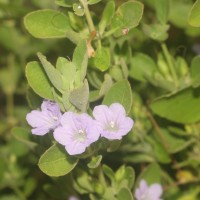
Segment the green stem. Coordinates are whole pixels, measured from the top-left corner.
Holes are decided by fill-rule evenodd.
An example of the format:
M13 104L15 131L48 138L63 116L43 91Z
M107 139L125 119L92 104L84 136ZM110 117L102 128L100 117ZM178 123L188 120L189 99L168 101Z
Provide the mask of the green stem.
M103 37L104 38L108 37L109 36L116 32L119 28L114 28L116 29L112 29L104 34Z
M94 26L92 18L89 10L87 0L80 0L80 1L82 4L84 8L86 18L90 31L91 32L95 31L95 26Z
M178 78L175 70L174 67L173 63L168 50L166 46L167 45L163 43L161 46L165 57L167 61L169 68L169 69L171 73L176 86L178 86Z

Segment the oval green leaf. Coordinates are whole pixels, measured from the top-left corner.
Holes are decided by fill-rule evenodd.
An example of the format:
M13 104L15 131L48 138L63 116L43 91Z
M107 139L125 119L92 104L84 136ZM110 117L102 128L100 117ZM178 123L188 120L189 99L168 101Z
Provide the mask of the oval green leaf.
M56 144L55 144L49 148L40 158L38 165L41 170L41 171L50 176L56 176L54 177L63 176L71 172L74 168L78 162L78 159L74 157L69 156L65 150L58 145Z
M112 21L112 27L113 29L118 28L132 28L137 27L142 17L143 13L143 9L144 7L142 3L138 1L130 1L123 3L118 9L115 14Z
M69 20L67 16L62 13L58 11L52 10L47 10L40 10L32 12L26 15L24 19L24 23L26 28L29 32L31 34L35 37L38 38L59 38L66 37L66 32L69 30L71 30Z
M200 120L200 105L199 107L200 101L200 97L199 99L200 92L200 88L192 89L193 88L188 88L170 96L167 96L159 99L153 102L150 106L153 112L158 115L165 118L175 122L182 123L194 123Z
M123 80L123 81L118 82L113 85L105 96L103 100L103 104L108 105L108 106L112 104L113 103L119 103L123 105L125 109L127 114L130 112L132 104L132 92L131 87L128 81L127 80Z
M189 14L188 21L190 25L196 27L200 27L200 0L197 0L194 4Z
M47 99L52 100L54 99L53 95L51 91L51 88L52 86L48 79L48 78L45 73L41 66L38 62L34 61L33 62L29 62L26 66L26 75L28 82L30 86L34 91L36 93L43 98Z

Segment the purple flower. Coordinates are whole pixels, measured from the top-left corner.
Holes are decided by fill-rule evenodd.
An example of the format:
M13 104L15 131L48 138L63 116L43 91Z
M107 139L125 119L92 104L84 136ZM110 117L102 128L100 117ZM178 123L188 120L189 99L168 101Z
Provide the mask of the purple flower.
M113 140L118 139L118 140L122 139L122 136L126 135L131 129L132 128L134 123L132 119L128 117L126 117L126 113L124 108L121 104L117 103L113 103L109 107L105 105L100 105L95 107L93 111L93 115L95 119L99 122L102 128L101 136L106 138L110 140Z
M80 200L75 196L71 196L67 199L70 200Z
M57 142L65 146L66 151L71 155L74 155L83 153L90 144L98 140L100 133L101 129L97 122L91 118L88 114L85 113L79 114L71 112L65 112L61 118L61 127L56 128L54 132L54 137Z
M161 185L156 183L149 186L147 184L145 180L141 180L139 185L139 189L138 187L135 192L135 196L136 200L162 200L161 197L163 191Z
M26 119L29 125L33 127L32 132L32 134L39 135L44 135L50 131L50 130L54 130L60 123L61 113L58 104L50 101L44 100L41 106L41 111L35 110L34 110L27 114Z

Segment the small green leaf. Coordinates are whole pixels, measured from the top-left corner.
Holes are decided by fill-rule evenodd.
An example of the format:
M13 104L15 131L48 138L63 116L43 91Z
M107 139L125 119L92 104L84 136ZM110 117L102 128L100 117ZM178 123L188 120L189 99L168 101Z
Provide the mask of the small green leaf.
M146 76L151 77L152 77L154 72L157 71L157 67L155 62L154 61L150 56L140 53L138 54L137 54L131 58L131 63L129 72L129 76L135 79L143 82L147 82Z
M200 106L199 108L200 100L199 96L200 94L200 89L198 88L194 89L190 88L188 88L170 96L167 96L159 99L153 102L150 106L153 112L158 115L162 117L166 118L172 121L180 123L194 123L200 120Z
M117 29L130 28L128 29L138 26L139 23L142 17L143 13L143 7L144 7L142 3L138 1L129 1L124 3L123 3L118 9L115 14L112 20L112 29Z
M109 1L106 6L103 12L103 14L101 18L101 20L99 24L99 33L102 35L105 29L109 24L114 14L115 10L115 2L113 1Z
M55 0L55 4L56 4L63 7L72 7L73 5L73 3L77 3L79 1L77 0Z
M87 109L88 104L89 100L89 86L87 81L86 78L82 86L71 91L69 95L69 101L78 109L82 112L85 112Z
M153 152L156 159L160 162L166 164L166 163L170 163L171 161L170 155L169 154L163 146L161 142L162 141L156 141L155 138L148 137L147 139L150 144L151 144L153 148ZM164 143L168 144L167 142Z
M115 176L115 178L116 182L120 183L125 180L127 180L126 187L131 189L133 185L135 177L135 173L132 167L126 167L123 165L116 171Z
M81 74L80 72L80 81L83 81L85 78L87 70L88 60L87 48L87 44L85 40L81 40L83 41L80 41L74 51L74 52L72 61L75 65L78 72L80 69Z
M117 200L134 200L133 197L132 192L127 188L121 188L117 195Z
M71 29L68 17L62 13L58 11L52 10L39 10L30 13L26 15L24 19L24 23L26 28L34 37L41 38L59 38L66 37L66 32Z
M139 184L140 180L144 179L149 185L155 183L160 183L161 177L161 170L158 164L157 163L153 163L153 164L148 165L148 167L142 172L138 178L136 184L135 183L136 188L138 184Z
M87 165L89 168L97 168L99 165L102 159L102 155L97 155L99 156L93 156L91 160Z
M129 113L132 105L132 91L129 82L126 80L125 80L118 82L113 85L105 96L102 103L109 106L110 105L113 103L117 103L117 102L123 105L125 109L127 114Z
M170 1L168 0L154 0L155 9L156 11L156 15L158 19L161 24L165 24L167 22L170 8Z
M189 24L192 26L196 27L200 27L200 0L197 0L194 4L191 10L190 11L188 19Z
M152 25L143 24L143 26L142 27L145 34L152 39L159 41L163 41L167 39L168 38L168 34L167 31L168 31L170 26L166 24L150 24Z
M62 98L62 102L64 106L66 112L67 111L76 111L78 110L74 107L76 106L73 106L69 99L70 94L70 90L68 89L66 89L63 94Z
M90 5L96 4L100 2L102 0L89 0L88 4L89 2L89 6Z
M44 98L42 98L35 93L32 89L32 88L29 87L27 90L26 95L26 97L29 107L34 110L40 107L42 103L43 99Z
M57 59L56 68L57 69L58 69L61 75L63 83L63 85L62 89L64 90L72 88L75 80L76 68L76 67L73 62L68 61L66 58L60 57Z
M69 156L65 150L58 145L56 144L55 144L49 148L40 158L38 165L41 170L42 171L46 174L50 176L54 176L58 177L59 176L63 176L71 172L74 168L78 162L78 159L74 157Z
M107 70L110 66L110 53L108 49L100 46L97 49L96 54L94 60L94 64L96 68L103 72Z
M61 75L57 69L55 69L55 68L51 63L47 61L45 56L40 53L36 54L38 55L39 59L40 60L45 71L49 79L55 88L62 93L62 87L63 85Z
M195 56L197 57L194 57L192 61L190 70L191 72L192 83L193 87L199 87L200 85L200 56Z
M53 100L54 99L53 95L51 91L52 86L42 67L39 63L34 61L35 62L29 62L26 66L26 76L29 84L34 91L36 93L40 96L45 99Z
M84 10L83 6L79 3L74 3L73 6L74 13L79 16L83 16L84 14Z
M107 165L103 165L102 168L102 169L105 174L110 180L112 182L116 181L115 180L115 174L112 169L108 166Z
M100 96L102 96L106 94L112 85L113 83L111 76L109 74L105 74L104 77L104 81L101 86L99 93Z

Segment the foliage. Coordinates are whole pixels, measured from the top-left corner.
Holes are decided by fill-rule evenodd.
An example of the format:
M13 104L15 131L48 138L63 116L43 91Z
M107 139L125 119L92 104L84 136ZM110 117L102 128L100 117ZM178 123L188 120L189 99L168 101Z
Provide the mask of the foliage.
M71 196L75 196L80 199L103 200L109 200L134 199L134 194L142 179L149 184L161 183L163 190L162 199L193 200L200 200L200 112L199 108L200 98L200 56L200 46L199 42L200 30L200 0L130 0L126 1L118 0L45 0L41 1L9 0L2 0L0 4L0 92L0 190L0 199L19 200L32 199L36 200L45 199L67 199ZM38 136L31 134L31 128L26 121L26 113L40 108L43 99L50 100L58 104L62 112L87 113L92 116L92 110L98 105L110 105L117 102L123 106L127 115L134 120L133 129L121 140L114 140L110 141L103 137L91 145L83 154L71 156L66 152L64 147L56 142L53 136L53 131L43 136Z

